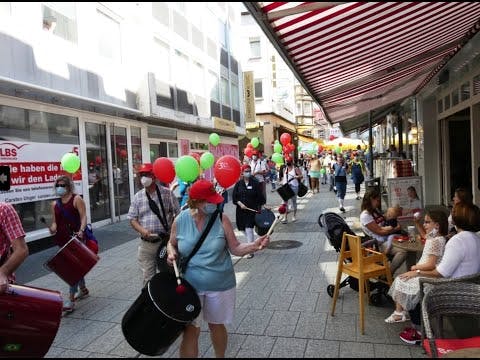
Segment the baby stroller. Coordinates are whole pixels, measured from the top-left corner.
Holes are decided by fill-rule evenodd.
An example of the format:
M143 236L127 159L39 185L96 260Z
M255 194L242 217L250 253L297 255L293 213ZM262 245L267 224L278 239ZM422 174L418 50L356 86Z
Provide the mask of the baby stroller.
M351 235L357 235L350 228L341 216L332 212L320 214L317 222L325 234L331 245L335 248L336 252L340 252L343 234L345 232ZM384 304L387 297L389 287L381 281L375 282L369 281L370 291L370 300L373 305L378 306ZM348 285L355 291L359 291L358 279L348 276L340 284L340 289ZM379 250L378 244L377 240L365 236L361 237L363 247L370 247L377 251ZM335 288L333 284L327 285L327 292L330 297L333 297Z

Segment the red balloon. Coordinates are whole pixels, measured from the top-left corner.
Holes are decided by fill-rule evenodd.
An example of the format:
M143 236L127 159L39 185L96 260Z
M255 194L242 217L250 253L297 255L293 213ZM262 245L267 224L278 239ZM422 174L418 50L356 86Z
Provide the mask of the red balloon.
M284 145L286 146L283 146L283 153L285 154L289 154L291 151L290 147L288 145Z
M288 155L286 155L284 156L285 162L292 161L292 157Z
M253 148L248 148L248 147L244 149L244 153L247 157L251 158L253 154Z
M217 160L214 166L214 175L217 181L223 188L227 188L236 183L240 177L241 169L241 164L239 160L235 157L231 155L224 155Z
M290 143L287 145L290 149L290 151L294 151L295 149L295 145L291 143Z
M97 155L95 159L96 164L99 165L102 163L102 159L100 155Z
M252 148L253 149L254 148L252 144L250 143L249 142L246 146L246 148Z
M120 152L120 156L123 158L126 158L127 156L127 151L124 149L123 148Z
M286 133L284 133L280 136L280 140L281 144L286 145L291 142L291 138L290 134Z
M176 175L174 166L173 162L169 159L164 157L161 157L156 159L153 163L153 172L156 178L162 182L167 184L173 181Z
M197 153L195 152L191 152L189 155L195 158L200 165L200 160L201 156Z
M335 136L334 135L330 135L329 138L330 142L331 141L335 139Z

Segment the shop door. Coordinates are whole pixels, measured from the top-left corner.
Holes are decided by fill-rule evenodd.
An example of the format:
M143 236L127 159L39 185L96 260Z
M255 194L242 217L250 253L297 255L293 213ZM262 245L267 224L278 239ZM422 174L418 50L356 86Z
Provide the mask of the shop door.
M107 166L108 162L107 155L107 148L106 125L97 123L85 122L85 127L86 149L88 165L88 192L90 208L91 221L95 222L111 218L109 176Z
M113 187L114 199L114 214L116 218L128 212L130 204L130 178L128 158L127 128L118 126L112 124L110 129L112 166Z
M455 189L459 187L464 187L472 191L472 154L471 139L470 116L470 109L467 108L452 115L444 120L446 133L443 137L447 142L447 146L445 150L442 163L445 183L443 187L446 198L444 203L450 204L454 194Z

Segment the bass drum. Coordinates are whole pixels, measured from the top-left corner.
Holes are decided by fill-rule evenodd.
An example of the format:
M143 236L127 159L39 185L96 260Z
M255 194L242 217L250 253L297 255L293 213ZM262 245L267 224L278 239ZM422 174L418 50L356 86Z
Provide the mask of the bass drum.
M60 292L38 288L16 285L9 285L6 293L0 295L0 358L14 358L18 357L31 358L41 358L47 353L56 336L60 324L62 312L63 302Z
M93 267L98 262L99 257L83 243L75 237L72 237L59 251L43 265L54 272L69 285L72 286L78 283Z
M185 327L199 315L201 308L200 300L195 290L186 280L182 279L182 283L185 291L177 292L177 284L176 277L170 273L157 273L144 287L140 295L124 315L122 321L122 331L128 343L137 351L145 355L154 356L164 354L183 331Z
M273 212L271 210L263 208L261 212L255 215L255 229L256 233L260 236L266 235L268 231L275 220L275 216Z

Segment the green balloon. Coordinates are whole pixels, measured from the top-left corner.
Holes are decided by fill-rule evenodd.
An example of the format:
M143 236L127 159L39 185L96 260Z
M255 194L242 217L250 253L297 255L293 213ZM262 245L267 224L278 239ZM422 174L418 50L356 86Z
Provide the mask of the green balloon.
M200 158L200 164L201 168L205 170L208 169L213 166L214 162L214 155L210 152L206 151L208 152L203 153Z
M274 144L280 144L280 142L277 138L277 140L275 140Z
M341 148L337 146L335 149L335 151L337 154L341 153Z
M175 164L175 170L177 177L181 180L185 182L193 182L199 175L200 171L200 167L196 159L189 155L185 155L180 157Z
M279 143L278 143L274 145L274 153L276 153L281 154L283 149L282 150L282 145Z
M272 161L274 162L278 165L279 165L283 164L284 160L282 155L279 153L275 152L272 156Z
M62 157L61 161L61 165L65 171L72 174L76 172L80 167L80 159L76 154L72 153L67 153Z
M321 168L320 172L322 175L326 173L326 172L325 168Z
M209 140L210 142L213 146L217 146L219 144L220 140L220 138L218 134L216 133L211 133L209 137Z
M257 148L259 146L260 142L258 138L256 137L255 137L251 139L251 143L254 148Z

